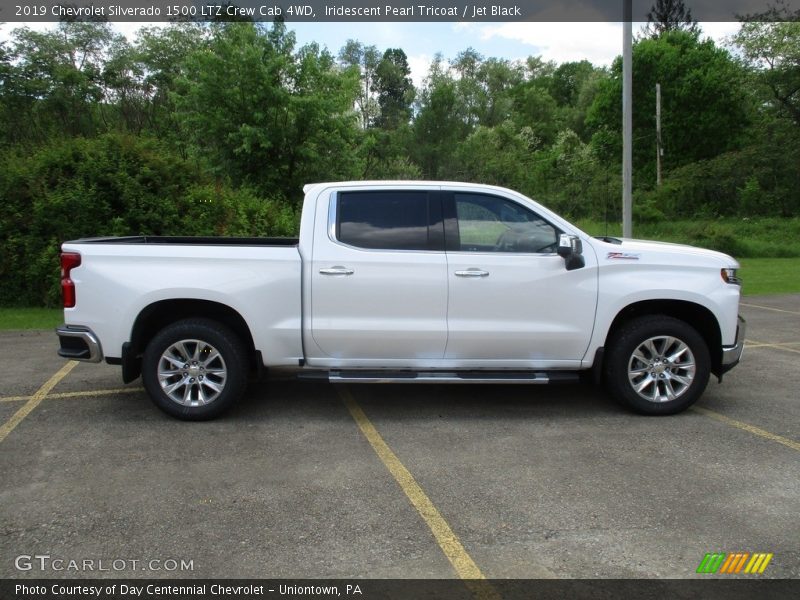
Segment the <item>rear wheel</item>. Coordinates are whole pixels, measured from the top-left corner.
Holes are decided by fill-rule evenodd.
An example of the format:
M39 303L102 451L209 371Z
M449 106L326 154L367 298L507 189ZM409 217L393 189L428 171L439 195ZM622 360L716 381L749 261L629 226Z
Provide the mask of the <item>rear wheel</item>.
M681 412L693 404L703 392L708 382L710 370L709 350L705 341L695 329L683 321L662 314L637 318L623 325L610 341L605 368L606 382L610 393L616 399L637 412L650 415L666 415Z
M172 324L160 331L149 343L144 353L142 378L144 385L154 403L165 412L182 420L204 420L214 418L232 406L244 394L247 378L247 353L241 339L229 328L215 321L204 319L186 319Z

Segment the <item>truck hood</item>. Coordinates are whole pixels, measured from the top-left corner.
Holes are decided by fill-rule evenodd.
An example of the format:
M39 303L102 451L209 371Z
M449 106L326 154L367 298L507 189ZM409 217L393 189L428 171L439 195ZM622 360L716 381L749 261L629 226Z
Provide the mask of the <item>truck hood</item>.
M739 264L734 258L721 252L687 245L664 242L622 238L621 243L610 243L593 237L592 241L601 261L606 262L627 262L656 263L669 262L673 264L683 264L697 266L713 266L738 268Z

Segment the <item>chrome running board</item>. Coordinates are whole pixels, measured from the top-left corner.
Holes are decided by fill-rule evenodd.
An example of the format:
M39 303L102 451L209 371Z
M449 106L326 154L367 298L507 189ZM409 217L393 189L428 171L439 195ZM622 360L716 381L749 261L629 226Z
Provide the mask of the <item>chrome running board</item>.
M546 384L558 382L573 382L579 379L578 373L572 372L524 372L500 371L494 372L466 371L462 372L454 371L395 371L355 370L333 370L328 373L328 380L333 383L420 383L429 384L433 383L460 384Z

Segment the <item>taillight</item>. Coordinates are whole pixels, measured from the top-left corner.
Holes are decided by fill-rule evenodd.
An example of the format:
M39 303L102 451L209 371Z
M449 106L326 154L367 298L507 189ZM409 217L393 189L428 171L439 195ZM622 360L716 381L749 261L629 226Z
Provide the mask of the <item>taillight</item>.
M61 252L61 284L63 303L63 308L71 308L75 306L76 302L75 284L70 278L71 269L80 266L81 262L81 257L79 253Z

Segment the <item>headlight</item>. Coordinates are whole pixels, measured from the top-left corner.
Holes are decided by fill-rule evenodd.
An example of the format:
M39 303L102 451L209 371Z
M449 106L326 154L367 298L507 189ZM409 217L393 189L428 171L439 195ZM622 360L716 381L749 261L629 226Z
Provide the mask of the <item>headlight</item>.
M738 276L738 270L734 268L722 268L721 271L721 276L724 281L729 284L737 285L741 285L741 280Z

